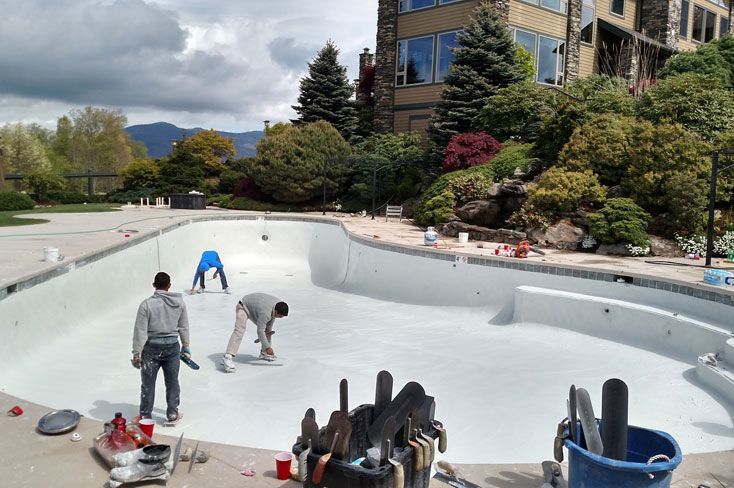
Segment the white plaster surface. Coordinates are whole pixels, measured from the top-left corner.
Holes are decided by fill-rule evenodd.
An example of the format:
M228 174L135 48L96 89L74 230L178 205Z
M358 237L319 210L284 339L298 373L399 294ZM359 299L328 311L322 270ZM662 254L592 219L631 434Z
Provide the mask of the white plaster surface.
M11 394L58 408L75 408L85 415L107 421L118 409L131 418L137 411L140 378L129 362L133 320L138 303L151 293L152 276L159 268L172 274L176 290L188 289L200 251L213 248L220 251L234 295L211 293L186 297L192 329L192 350L202 370L181 369L183 420L179 426L165 431L216 442L286 450L294 443L305 409L314 407L321 426L338 406L338 383L342 377L350 381L350 407L373 401L376 372L387 368L395 378L395 392L410 380L419 381L437 401L436 417L448 427L450 460L462 463L536 462L551 458L555 424L566 416L565 401L570 383L587 388L599 410L602 384L607 378L620 377L630 385L630 423L667 431L677 439L686 453L734 449L733 407L703 388L695 374L695 357L681 358L641 349L565 329L530 322L512 323L515 288L522 285L542 286L637 302L641 305L691 310L695 318L731 331L730 310L657 290L633 290L615 284L458 264L377 250L348 240L338 226L282 222L213 222L187 226L0 301L0 325L4 339L0 345L0 388ZM217 366L233 325L235 304L242 294L254 291L273 293L291 304L291 316L276 321L273 345L282 365L268 365L255 359L259 349L250 323L233 374L224 374ZM161 374L154 414L161 418L165 404ZM220 291L218 280L207 283L209 291Z

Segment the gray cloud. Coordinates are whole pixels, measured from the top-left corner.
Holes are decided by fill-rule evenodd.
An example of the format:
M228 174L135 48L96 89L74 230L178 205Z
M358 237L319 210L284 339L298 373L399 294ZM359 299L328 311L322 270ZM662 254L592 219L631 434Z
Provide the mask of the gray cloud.
M283 0L266 2L259 0L157 0L0 0L0 83L0 123L19 119L12 114L22 114L21 121L49 121L73 108L89 104L121 108L136 122L171 121L190 121L196 125L233 129L259 127L262 119L283 120L294 116L290 108L297 96L298 80L318 49L330 37L342 50L341 61L349 66L350 77L356 76L357 56L363 46L373 46L377 0L344 3L336 0ZM52 108L69 107L59 113L49 113Z

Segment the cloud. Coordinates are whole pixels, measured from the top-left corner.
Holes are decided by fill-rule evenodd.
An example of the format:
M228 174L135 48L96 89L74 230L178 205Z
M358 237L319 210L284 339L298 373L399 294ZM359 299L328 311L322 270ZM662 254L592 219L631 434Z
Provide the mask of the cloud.
M0 121L25 120L44 121L53 120L72 108L91 105L121 108L128 114L131 122L152 122L161 120L234 130L259 128L263 119L286 120L294 115L290 107L298 95L298 79L305 73L306 65L329 37L342 49L341 62L349 66L350 78L356 76L358 55L362 47L374 45L377 0L350 2L331 0L280 0L274 3L255 0L219 0L211 2L196 0L58 0L0 0L0 47L0 96ZM51 114L50 109L65 106L63 111Z

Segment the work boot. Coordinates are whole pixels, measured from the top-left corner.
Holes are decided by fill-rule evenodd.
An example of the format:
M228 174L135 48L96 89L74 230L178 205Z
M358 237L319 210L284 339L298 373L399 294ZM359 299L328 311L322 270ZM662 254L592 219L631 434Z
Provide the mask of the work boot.
M225 372L230 373L232 373L236 371L236 367L233 361L231 356L227 354L225 354L222 358L222 359L220 363L223 367Z
M223 289L224 293L228 294L232 294L232 292L230 288L228 286L228 288Z

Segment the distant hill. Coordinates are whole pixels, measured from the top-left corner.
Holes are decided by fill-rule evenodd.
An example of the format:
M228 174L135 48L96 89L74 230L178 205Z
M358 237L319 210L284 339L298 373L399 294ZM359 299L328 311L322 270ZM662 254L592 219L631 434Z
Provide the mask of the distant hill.
M171 152L173 140L181 140L206 129L199 128L187 129L180 128L172 124L164 122L129 126L126 130L131 139L145 143L150 158L160 158L166 156ZM265 134L261 131L253 131L241 133L234 133L217 131L221 136L233 139L237 153L237 157L247 157L256 155L255 145Z

